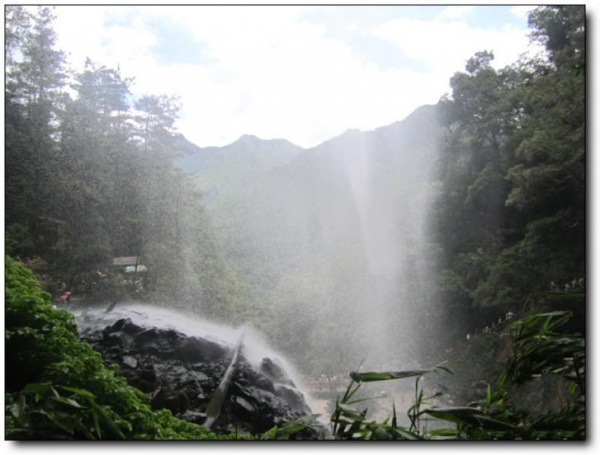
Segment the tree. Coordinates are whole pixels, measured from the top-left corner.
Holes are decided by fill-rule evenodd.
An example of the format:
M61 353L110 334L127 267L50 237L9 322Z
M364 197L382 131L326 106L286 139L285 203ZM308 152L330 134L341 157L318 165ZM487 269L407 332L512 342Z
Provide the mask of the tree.
M132 80L121 76L120 71L103 67L98 67L88 59L83 72L77 75L72 86L77 92L77 97L68 107L64 116L62 128L61 156L68 179L62 188L68 193L73 185L89 188L93 196L102 194L95 212L100 218L95 229L111 232L110 241L110 249L114 255L134 255L137 236L136 215L140 200L136 192L136 187L132 177L139 165L137 152L133 141L134 133L130 123L130 115L128 102L129 90ZM77 223L80 218L76 208L71 207L64 215ZM79 202L76 207L84 207Z
M7 5L5 11L5 65L11 67L15 65L15 57L14 53L21 45L26 33L31 26L31 14L21 5Z
M34 14L28 9L17 7L7 7L7 29L6 112L6 198L12 202L7 211L7 224L18 223L30 231L33 238L37 236L33 230L36 219L41 216L53 216L53 207L48 203L56 188L54 177L60 169L56 161L57 131L59 115L65 100L64 86L67 74L63 53L55 49L55 36L52 26L54 16L50 8L40 6Z
M531 38L546 45L547 58L523 60L519 65L495 70L490 65L492 55L487 52L478 53L468 62L465 73L457 73L451 80L452 94L440 102L446 116L446 144L439 171L442 188L435 208L439 222L436 237L444 252L440 270L442 299L446 308L463 308L465 318L476 308L489 309L477 317L517 308L529 292L547 289L551 281L562 282L581 276L585 266L585 100L584 53L584 16L582 7L540 7L530 15Z
M530 13L528 21L529 25L532 29L531 38L545 46L549 61L557 67L572 66L580 70L583 69L585 54L585 7L581 5L559 5L548 7L539 7Z
M55 17L50 8L46 7L39 7L36 14L32 18L33 23L29 29L25 29L23 22L18 32L14 31L11 35L17 37L22 36L20 50L22 57L7 73L7 87L13 101L27 107L26 112L27 117L42 139L46 139L51 135L53 123L56 119L67 77L64 52L55 49L56 36L52 27ZM13 40L8 40L10 46L19 41ZM23 17L26 13L22 12L19 16Z
M530 17L530 23L534 28L533 36L547 45L549 63L533 64L529 71L542 76L535 77L526 94L525 101L528 114L522 121L523 138L516 151L517 162L509 171L507 177L513 186L506 202L507 206L515 207L522 215L526 233L521 245L528 255L540 263L539 268L545 282L569 280L584 273L585 261L585 196L586 192L585 183L585 76L580 70L584 65L584 22L583 7L551 7L535 10Z

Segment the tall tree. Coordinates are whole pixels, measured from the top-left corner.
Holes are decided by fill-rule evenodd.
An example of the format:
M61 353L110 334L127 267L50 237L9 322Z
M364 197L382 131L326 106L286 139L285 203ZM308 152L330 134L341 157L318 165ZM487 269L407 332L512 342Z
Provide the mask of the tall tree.
M128 103L130 80L122 78L119 71L95 65L87 59L83 72L76 75L72 86L77 96L72 102L68 103L61 119L61 141L57 155L61 164L61 173L55 177L60 183L55 196L61 203L56 212L67 222L73 238L78 240L72 243L64 266L73 270L91 270L106 265L113 256L133 254L136 230L132 217L139 202L130 174L136 167L136 156L131 127L128 123Z
M545 282L569 280L583 274L585 269L585 195L586 191L585 158L585 117L586 113L584 44L585 24L584 8L580 6L555 6L535 9L530 18L530 24L534 29L532 36L546 45L549 62L537 62L528 69L534 77L525 97L527 115L522 123L524 137L516 152L517 163L509 170L507 178L513 185L506 204L522 212L525 225L525 237L522 243L523 248L532 259Z
M37 234L33 232L36 219L40 216L50 216L54 213L51 204L55 181L53 177L59 170L56 160L57 130L59 115L67 98L64 91L67 72L63 53L55 49L56 38L53 29L54 16L50 8L40 6L34 13L27 9L9 6L7 10L8 20L7 28L6 111L6 195L16 203L7 210L7 224L17 223L27 230L35 240Z

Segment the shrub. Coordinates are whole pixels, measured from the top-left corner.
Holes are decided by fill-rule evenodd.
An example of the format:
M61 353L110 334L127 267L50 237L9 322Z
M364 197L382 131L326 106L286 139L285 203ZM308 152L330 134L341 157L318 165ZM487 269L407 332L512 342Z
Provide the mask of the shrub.
M5 264L6 321L5 325L6 357L6 439L36 439L225 439L229 437L219 437L201 426L178 419L166 410L152 412L148 399L142 392L129 386L124 378L117 375L117 368L106 366L101 357L90 345L78 340L77 329L73 316L66 311L54 308L48 294L40 289L33 274L25 266L7 257Z

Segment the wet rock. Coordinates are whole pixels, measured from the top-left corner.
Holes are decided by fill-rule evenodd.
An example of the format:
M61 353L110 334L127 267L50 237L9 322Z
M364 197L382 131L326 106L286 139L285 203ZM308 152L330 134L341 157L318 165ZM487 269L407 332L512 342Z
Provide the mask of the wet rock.
M192 410L188 410L179 416L181 417L181 418L193 423L199 424L203 424L206 419L206 415L205 413Z
M308 414L312 413L306 402L303 394L298 390L285 385L275 385L275 394L279 397L283 398L292 408L298 412Z
M152 381L152 382L156 380L156 373L154 369L153 365L146 365L139 370L139 376L140 378L148 381Z
M125 355L127 356L122 356L122 364L127 367L130 368L134 369L137 367L138 363L136 359L134 357Z
M172 390L169 386L160 387L160 388L152 394L152 399L151 404L153 409L169 409L174 415L180 415L186 412L190 404L190 401L185 392L177 390Z
M230 355L230 349L208 340L194 337L189 337L181 340L175 348L173 352L180 360L187 362L196 362L213 361L225 358Z
M293 382L285 372L282 366L273 360L269 358L263 358L260 365L260 372L276 383L284 384L294 386Z
M128 318L123 318L106 327L88 329L82 337L100 351L106 361L118 364L122 375L135 387L148 394L154 409L169 409L174 414L194 423L203 423L206 417L206 407L219 384L230 362L232 353L231 347L200 337L192 337L176 330L157 327L141 327ZM302 393L296 389L293 382L278 361L265 357L255 369L243 355L243 351L220 416L213 428L216 432L236 429L256 434L264 432L279 424L312 414ZM320 437L314 433L312 437Z
M240 411L240 413L244 413L245 414L249 417L251 418L252 414L256 412L256 411L255 407L244 398L242 396L238 396L234 398L234 403L239 407Z

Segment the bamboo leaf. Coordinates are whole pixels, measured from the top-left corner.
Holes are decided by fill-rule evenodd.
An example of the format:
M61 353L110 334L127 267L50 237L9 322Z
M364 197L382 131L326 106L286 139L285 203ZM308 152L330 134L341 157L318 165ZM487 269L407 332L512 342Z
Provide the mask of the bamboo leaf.
M344 416L356 420L363 420L364 418L364 414L349 406L346 404L340 403L338 406Z
M400 436L401 439L412 440L422 440L423 438L419 435L409 431L404 428L400 427L397 427L392 430L396 435Z
M84 407L74 400L70 398L60 397L61 396L57 397L50 397L49 399L55 402L56 402L75 408L81 409Z
M452 437L456 437L459 435L459 431L455 428L439 428L441 429L436 429L428 431L428 436L432 438L439 437L447 438Z
M93 409L94 413L101 417L105 423L116 436L120 439L125 439L124 435L115 422L102 407L92 400L90 400L90 404Z
M428 414L436 418L460 424L476 425L482 427L490 429L514 430L518 428L513 425L488 417L483 411L477 408L467 407L453 407L449 408L430 409L422 411L420 414Z
M87 390L68 386L58 386L58 388L74 393L81 396L89 399L93 399L95 398L94 394L93 394Z
M354 381L359 382L369 382L390 380L407 378L410 377L420 376L431 371L432 370L410 370L406 371L384 372L366 372L362 373L356 372L351 372L350 376Z
M449 374L454 374L454 372L448 367L441 365L437 365L439 366L434 367L434 370L440 370L445 372Z

